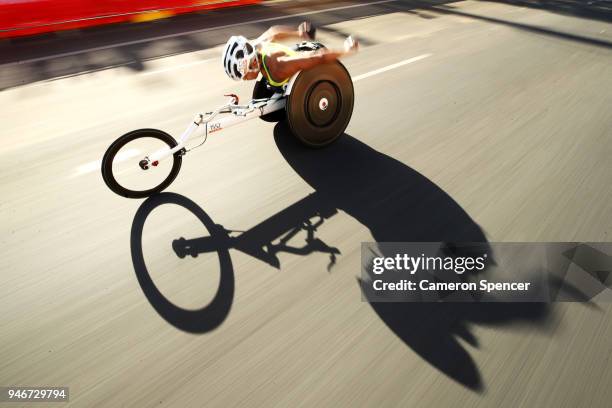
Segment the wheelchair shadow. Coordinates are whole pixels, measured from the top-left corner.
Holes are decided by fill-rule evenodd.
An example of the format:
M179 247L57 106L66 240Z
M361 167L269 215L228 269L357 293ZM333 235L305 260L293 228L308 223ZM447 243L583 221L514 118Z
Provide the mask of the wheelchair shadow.
M297 143L284 123L278 123L274 130L276 144L281 153L294 170L310 185L314 188L325 206L332 206L347 213L369 229L375 242L488 242L483 231L453 199L435 184L413 169L346 134L331 146L320 150L305 149ZM408 346L430 364L454 380L475 391L482 391L484 387L482 379L474 361L458 339L462 339L474 347L479 347L478 339L470 331L471 324L498 325L514 323L529 324L543 324L552 312L546 303L390 303L370 302L371 307L386 325ZM363 293L367 295L365 288L359 280Z
M220 326L229 314L233 303L235 285L234 272L229 250L236 249L256 258L280 270L278 254L282 252L305 256L315 252L328 254L330 258L328 270L332 268L340 251L336 248L325 243L315 235L317 230L326 220L338 212L335 208L321 206L322 202L317 194L311 194L300 200L246 231L232 231L214 222L207 213L194 202L186 197L175 193L164 192L146 199L138 210L134 218L131 231L131 256L138 282L149 302L162 318L172 325L181 330L193 333L204 333L215 329ZM208 235L192 239L180 237L172 241L172 247L179 259L188 256L196 257L202 254L215 254L219 257L220 275L220 283L213 300L206 306L198 310L190 310L179 307L166 298L153 281L147 268L143 253L142 238L145 221L156 208L170 204L180 206L194 215L208 231ZM304 243L298 247L295 243L302 232L304 236ZM238 236L231 235L240 232Z
M213 330L222 324L229 314L233 303L235 287L233 267L222 229L194 202L179 194L165 192L149 198L140 206L134 218L131 230L131 256L137 279L147 299L160 316L178 329L193 333L203 333ZM209 304L198 310L190 310L179 307L166 298L154 283L147 269L143 253L142 242L143 230L146 219L154 209L167 204L173 204L183 207L197 217L210 234L211 241L219 258L220 272L219 286L215 295Z
M136 212L131 231L131 254L138 281L148 300L161 317L179 329L194 333L205 333L220 326L231 311L234 295L234 273L229 250L238 249L276 268L281 268L277 253L284 252L301 255L319 252L330 254L330 269L340 251L332 245L323 242L315 236L317 227L341 210L369 229L375 242L487 242L484 232L451 197L424 176L402 163L373 149L347 134L332 145L320 150L306 149L295 141L285 123L278 123L274 130L275 141L281 154L302 179L314 188L314 192L239 235L215 223L197 204L185 197L174 193L162 193L146 200ZM551 308L544 303L389 303L371 302L370 306L391 331L427 362L452 379L475 391L483 391L483 382L476 364L460 341L462 339L473 347L479 347L479 341L469 328L474 325L544 324L551 316ZM178 257L195 256L204 253L216 253L221 267L220 283L216 295L208 305L199 310L185 310L171 303L154 284L147 270L142 249L142 234L145 221L154 209L165 204L179 205L194 214L209 232L208 236L192 239L178 238L171 244ZM300 233L306 236L304 246L293 245Z
M221 245L225 247L239 250L264 262L277 269L281 267L278 254L282 252L305 256L315 252L327 253L330 257L329 271L333 266L340 251L336 248L328 245L316 236L316 231L326 220L338 212L335 208L322 206L321 201L316 193L307 196L275 214L246 231L234 231L226 229L222 226L218 226L224 237L223 241L210 236L192 239L179 238L173 241L173 248L178 256L182 258L188 255L195 256L203 253L216 252ZM294 244L301 232L305 235L304 243L299 247ZM235 237L230 234L241 233Z

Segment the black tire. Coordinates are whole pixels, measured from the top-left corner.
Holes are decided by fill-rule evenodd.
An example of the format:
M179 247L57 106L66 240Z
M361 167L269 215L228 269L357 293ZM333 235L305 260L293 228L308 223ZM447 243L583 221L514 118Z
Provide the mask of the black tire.
M277 90L273 87L269 86L267 81L265 77L263 77L256 82L253 91L252 98L257 99L268 98L272 96ZM286 119L286 114L285 109L279 109L279 110L260 116L260 119L266 122L278 122Z
M180 170L182 162L182 157L180 152L175 152L172 158L173 162L172 167L167 177L159 184L151 189L143 190L132 190L124 187L117 181L113 172L113 161L118 151L128 143L140 138L148 137L158 139L167 144L170 148L174 148L177 144L176 140L168 134L160 130L154 129L138 129L123 135L113 142L104 155L101 167L102 176L106 184L113 192L124 197L131 198L143 198L148 197L165 189L174 181ZM133 164L138 165L137 161Z
M289 126L293 134L305 145L316 148L327 146L335 141L342 135L348 124L352 115L354 100L354 90L351 78L347 70L339 61L328 64L320 65L306 71L302 71L296 79L290 94L287 99L286 109Z

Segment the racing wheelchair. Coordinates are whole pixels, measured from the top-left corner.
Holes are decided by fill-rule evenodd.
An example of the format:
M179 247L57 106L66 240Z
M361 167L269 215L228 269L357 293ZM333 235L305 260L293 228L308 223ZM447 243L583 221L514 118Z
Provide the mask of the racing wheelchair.
M320 148L331 144L343 134L351 118L354 101L354 90L350 75L340 60L296 73L283 87L272 87L263 76L255 84L252 101L240 105L238 96L231 94L227 103L213 111L197 114L178 140L167 133L156 129L138 129L123 135L111 144L102 158L101 171L105 184L116 194L129 198L144 198L164 190L175 180L181 167L183 155L204 144L210 134L219 132L229 127L257 117L268 122L287 121L292 134L307 147ZM186 149L187 142L199 128L204 130L203 141L192 149ZM297 51L312 51L324 47L320 42L304 42L294 46ZM150 141L159 145L152 151Z

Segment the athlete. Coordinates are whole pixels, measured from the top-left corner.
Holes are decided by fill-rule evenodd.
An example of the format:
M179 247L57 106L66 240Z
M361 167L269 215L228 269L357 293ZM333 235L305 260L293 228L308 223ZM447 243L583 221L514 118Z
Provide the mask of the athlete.
M345 55L356 52L359 46L357 41L350 36L344 41L344 51L323 48L313 51L298 51L277 42L294 38L305 40L314 40L315 30L310 22L302 22L296 29L288 26L273 26L255 40L249 40L242 36L232 36L227 42L223 52L222 59L225 71L228 76L236 81L256 79L261 72L271 86L280 87L288 82L291 77L297 72L311 68L317 65L331 62Z

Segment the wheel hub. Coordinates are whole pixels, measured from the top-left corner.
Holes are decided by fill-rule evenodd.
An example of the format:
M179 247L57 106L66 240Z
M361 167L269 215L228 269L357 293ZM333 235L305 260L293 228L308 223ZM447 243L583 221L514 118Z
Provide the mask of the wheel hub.
M324 97L320 99L319 104L319 109L324 111L325 110L328 108L329 104L328 99Z
M338 114L340 106L340 96L337 88L331 81L320 81L312 87L305 101L306 107L307 117L311 124L317 127L326 127L333 123Z

